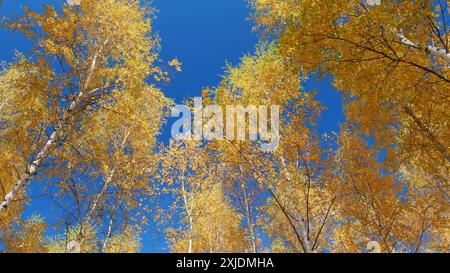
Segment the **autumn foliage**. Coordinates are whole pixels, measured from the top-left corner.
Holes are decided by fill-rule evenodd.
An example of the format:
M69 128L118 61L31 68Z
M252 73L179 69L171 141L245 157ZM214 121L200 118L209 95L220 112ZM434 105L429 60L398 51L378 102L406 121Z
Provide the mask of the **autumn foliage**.
M0 249L5 252L68 252L68 242L79 242L81 252L139 252L142 245L141 239L149 228L163 229L166 244L172 252L351 252L379 251L367 248L368 242L376 241L382 252L448 252L450 243L449 209L450 127L450 66L448 1L378 1L251 0L253 24L261 36L254 53L242 57L238 66L227 65L221 83L202 91L203 103L221 105L280 105L280 143L276 151L261 151L256 141L172 141L157 143L171 102L158 83L168 81L172 70L182 73L179 60L160 60L158 38L152 28L154 10L137 0L82 0L79 5L64 4L60 11L48 4L41 14L25 8L23 17L5 19L2 26L11 31L20 31L34 43L30 54L17 53L13 63L2 65L0 75ZM315 93L301 87L312 80L329 80L344 99L345 120L337 133L319 135L318 124L323 108ZM22 216L33 197L28 189L37 189L50 201L45 209L54 211L57 220L50 223L42 216Z

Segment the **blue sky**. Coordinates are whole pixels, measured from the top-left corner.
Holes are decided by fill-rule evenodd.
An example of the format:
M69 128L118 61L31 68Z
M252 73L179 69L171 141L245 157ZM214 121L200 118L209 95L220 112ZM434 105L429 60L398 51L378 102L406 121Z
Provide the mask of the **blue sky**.
M154 30L160 35L162 42L161 58L166 62L176 57L183 63L183 71L173 75L172 81L162 87L165 94L180 103L186 98L200 95L202 88L209 86L216 86L221 79L226 61L237 65L242 55L252 52L258 38L257 34L252 32L252 23L248 18L251 12L245 0L154 0L154 5L158 10L157 18L154 24ZM328 79L321 82L311 80L303 85L308 90L318 89L318 99L329 109L324 111L318 129L320 133L335 131L339 129L339 122L344 121L341 109L342 102L339 94L331 87ZM30 43L20 34L0 30L0 61L12 61L14 50L18 50L26 53L30 50ZM6 16L20 15L21 6L27 4L34 10L40 10L44 3L52 2L59 6L64 1L8 0L4 0L0 10L0 16ZM47 217L52 217L47 208L48 202L33 198L26 214L37 212ZM145 252L160 251L165 247L162 241L154 242L154 234L146 234L143 239ZM163 128L162 141L169 136L167 132L173 120L169 120L168 124Z

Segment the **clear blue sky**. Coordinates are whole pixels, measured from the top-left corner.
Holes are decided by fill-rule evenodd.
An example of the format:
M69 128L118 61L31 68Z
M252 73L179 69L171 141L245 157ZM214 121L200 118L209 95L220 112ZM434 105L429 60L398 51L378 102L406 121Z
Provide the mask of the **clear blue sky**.
M176 57L183 63L183 72L174 75L172 82L162 87L165 94L180 103L184 98L199 95L203 87L218 85L226 61L237 65L240 57L244 54L252 52L258 38L256 34L252 32L252 22L248 20L250 11L245 0L153 0L154 4L159 11L157 19L154 23L154 30L159 33L162 40L162 47L161 58L166 61ZM333 90L328 81L318 82L311 80L303 86L309 90L315 89L319 91L318 98L329 109L323 112L323 117L319 124L319 134L338 130L338 123L344 120L341 110L342 101L339 94ZM0 61L12 61L14 49L27 53L30 48L30 43L19 34L0 30ZM26 4L36 11L40 9L44 3L52 2L59 7L63 0L44 1L28 0L3 0L0 12L2 16L20 15L21 6ZM37 198L32 200L30 205L26 212L27 215L36 212L50 219L54 215L47 210L48 201ZM143 251L148 252L164 250L164 240L154 241L155 235L150 230L143 240L144 246ZM162 141L169 136L168 131L172 121L163 129ZM160 233L158 237L164 238Z

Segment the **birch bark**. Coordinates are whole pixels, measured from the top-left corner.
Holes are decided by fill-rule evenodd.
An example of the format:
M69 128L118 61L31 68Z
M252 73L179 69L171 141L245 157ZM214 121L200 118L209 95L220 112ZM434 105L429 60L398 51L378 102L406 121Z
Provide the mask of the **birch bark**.
M188 216L189 222L189 238L188 249L188 253L192 253L193 249L193 217L192 213L193 203L189 204L187 193L184 181L184 179L181 184L182 186L182 194L183 200L185 207L186 212Z
M435 46L429 45L425 47L421 47L407 38L404 34L403 34L401 30L397 35L401 43L415 50L418 50L423 51L429 54L443 59L449 62L450 62L450 52L447 52L447 50L443 48L440 48ZM374 6L381 5L381 0L367 0L367 5L370 7Z
M11 190L6 194L4 200L0 204L0 212L6 210L11 204L14 199L19 193L22 188L29 183L31 179L35 176L42 162L47 158L57 141L59 136L63 134L64 129L64 125L68 123L74 115L76 108L80 106L86 95L85 91L89 85L93 73L96 67L98 57L101 53L104 47L108 43L108 39L106 39L102 46L98 50L94 56L85 82L82 89L77 96L71 103L64 113L60 121L55 127L52 132L41 151L37 155L32 162L26 169L24 173L21 174Z

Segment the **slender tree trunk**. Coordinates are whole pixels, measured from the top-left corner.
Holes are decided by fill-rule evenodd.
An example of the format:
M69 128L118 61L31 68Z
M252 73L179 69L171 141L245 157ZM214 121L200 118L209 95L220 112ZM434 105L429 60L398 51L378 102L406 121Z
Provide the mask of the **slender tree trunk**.
M97 195L93 204L89 212L86 216L82 223L78 240L82 241L82 239L84 232L85 224L89 224L92 220L96 210L103 196L106 192L110 184L111 183L116 172L117 167L117 163L116 163L113 168L108 175L100 191ZM128 130L127 130L123 139L120 146L120 149L123 149L125 146L127 141L130 134Z
M113 207L111 217L108 226L108 230L104 241L102 247L101 252L104 253L106 249L108 241L111 235L112 230L112 226L114 221L115 216L122 202L122 200L120 200L120 202Z
M37 172L44 159L49 155L51 151L54 147L59 135L61 135L63 130L62 125L63 124L59 124L53 131L45 144L43 148L37 155L31 164L27 168L25 172L21 174L19 178L13 187L10 192L7 193L4 199L0 204L0 212L6 209L11 203L14 199L19 193L22 188L32 179ZM60 123L65 123L70 120L72 116L72 112L76 107L84 94L81 92L77 99L73 102L65 113Z
M22 173L10 192L6 193L4 200L0 204L0 212L4 210L8 207L24 186L28 184L30 180L34 177L42 163L49 155L51 151L54 147L59 137L64 132L64 125L68 123L72 118L76 109L82 102L86 95L85 91L89 85L91 78L96 67L97 59L103 48L107 44L108 40L107 38L102 47L101 46L95 55L92 62L85 82L83 88L72 102L64 113L59 123L55 127L41 151L37 155L32 162L26 169L24 173Z
M91 208L91 209L84 222L88 223L91 221L101 199L107 190L109 186L112 181L117 169L117 163L116 163L113 168L108 175L104 183L100 192L98 193L96 198ZM129 131L126 131L125 135L121 143L120 148L122 150L125 146L127 141L130 134Z
M253 173L256 180L257 181L263 185L269 192L272 197L281 210L284 216L285 216L301 247L304 252L308 252L304 245L303 240L297 230L296 226L292 220L285 207L281 203L274 191L273 187L272 187L266 183L265 183L263 179L261 179L261 174L257 171L257 167L248 159L246 155L242 153L242 151L235 146L231 141L228 141L241 155L248 164L248 165L252 167L254 171Z
M426 52L428 54L432 55L436 57L439 57L449 62L450 62L450 53L446 51L446 49L433 46L429 45L423 48L417 45L403 35L403 33L398 33L397 36L400 40L402 44L406 45L413 49Z
M257 253L258 252L257 250L256 239L252 217L251 209L248 197L246 185L243 185L244 196L244 200L246 209L246 219L247 217L248 226L250 234L251 241L253 249L253 253Z
M192 204L189 204L187 193L184 181L184 179L181 184L182 186L182 195L185 208L186 212L188 216L189 222L189 235L188 249L188 253L192 253L193 245L193 221L192 208Z
M446 52L448 51L444 48L441 48L434 46L429 45L425 47L421 47L413 42L403 35L404 34L400 31L397 35L402 44L406 45L415 50L423 51L427 53L436 57L439 57L449 62L450 62L450 52ZM368 7L372 6L381 5L381 0L368 0L367 3Z
M245 179L241 166L239 166L239 169L241 173L241 176L242 180L241 185L243 192L244 201L246 218L251 242L253 250L253 253L257 253L256 237L254 229L254 224L253 222L251 208L248 195L247 188L245 184Z
M304 251L308 253L315 252L312 247L310 238L309 237L309 227L308 225L303 218L304 217L300 217L300 221L303 227L300 229L303 231L301 231L303 239L303 245ZM287 167L286 161L284 157L280 155L280 160L284 171L286 179L292 186L291 175ZM309 208L307 204L307 221L309 221L309 212L308 214Z

